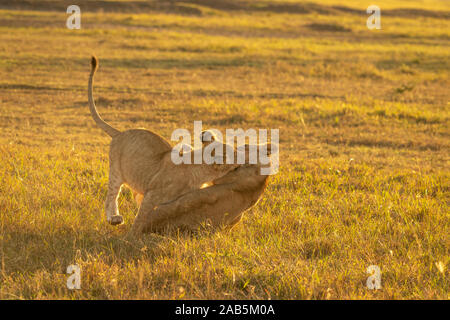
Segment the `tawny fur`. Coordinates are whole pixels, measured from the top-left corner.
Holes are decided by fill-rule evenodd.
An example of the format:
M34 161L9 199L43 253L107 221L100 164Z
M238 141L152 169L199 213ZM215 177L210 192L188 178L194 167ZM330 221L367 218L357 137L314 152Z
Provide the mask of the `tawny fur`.
M92 56L88 90L89 105L92 116L99 127L112 137L109 154L109 182L105 208L107 220L110 224L115 225L123 223L123 217L119 214L117 200L122 186L127 185L132 189L138 202L142 204L134 224L139 223L142 210L152 209L158 204L170 201L187 192L201 188L204 184L223 176L240 165L235 164L212 165L204 164L183 164L175 165L171 159L172 147L166 140L157 134L145 129L132 129L121 132L108 124L98 115L93 96L93 78L98 66L98 59Z
M256 204L263 192L267 184L268 175L260 175L260 165L242 165L224 176L213 181L213 186L192 191L183 195L172 201L158 205L155 209L144 207L141 213L139 223L133 226L132 232L136 234L143 232L156 232L170 228L196 229L206 224L214 228L225 226L233 226L240 221L244 211Z

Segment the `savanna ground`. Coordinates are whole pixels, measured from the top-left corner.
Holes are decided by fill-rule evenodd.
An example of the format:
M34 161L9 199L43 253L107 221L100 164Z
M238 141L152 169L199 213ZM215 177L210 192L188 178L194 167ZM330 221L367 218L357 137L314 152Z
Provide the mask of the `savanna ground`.
M415 299L449 299L449 67L450 5L446 0L412 1L274 1L189 0L181 1L78 1L82 12L82 30L70 30L65 27L68 1L28 1L0 2L0 299ZM87 86L90 56L94 52L101 59L94 90L100 114L119 130L144 126L169 139L174 128L186 128L192 132L194 120L202 120L205 128L263 128L280 130L280 172L272 178L261 201L246 213L240 224L230 231L215 232L151 234L131 243L126 236L138 208L128 190L120 197L120 209L127 223L118 227L109 226L104 216L104 203L107 187L109 137L96 126L88 111ZM82 290L71 291L66 288L66 267L77 263L82 268ZM381 30L367 30L365 10L372 2L381 7ZM378 265L382 273L382 290L372 291L366 288L367 266Z

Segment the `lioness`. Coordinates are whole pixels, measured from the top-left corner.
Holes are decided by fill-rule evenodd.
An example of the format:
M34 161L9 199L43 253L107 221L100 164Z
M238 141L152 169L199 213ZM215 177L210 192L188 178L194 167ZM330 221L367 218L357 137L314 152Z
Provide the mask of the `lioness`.
M229 172L225 175L213 181L212 186L192 191L185 194L172 201L161 204L154 208L143 206L139 216L134 223L132 230L132 234L139 234L143 232L157 232L169 228L178 228L195 229L206 223L213 227L226 226L232 226L239 222L244 211L256 204L263 192L267 184L268 179L268 175L261 175L259 165L245 164Z
M117 201L121 188L124 184L130 187L136 195L137 201L145 203L145 208L153 209L156 205L172 200L185 193L199 188L204 184L223 176L228 172L238 167L238 164L181 164L175 165L171 159L172 147L167 141L157 134L145 129L132 129L121 132L111 126L102 119L98 113L93 98L93 78L99 64L97 59L94 55L91 60L91 69L88 87L88 96L91 115L100 128L112 137L109 154L109 182L105 208L107 220L111 225L117 225L123 223L123 217L119 214Z

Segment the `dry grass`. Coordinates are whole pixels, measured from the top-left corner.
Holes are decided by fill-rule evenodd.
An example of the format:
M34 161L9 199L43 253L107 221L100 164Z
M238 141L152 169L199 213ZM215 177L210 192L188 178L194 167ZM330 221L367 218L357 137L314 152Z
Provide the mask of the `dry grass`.
M0 264L0 299L34 299L125 299L233 298L260 299L449 299L449 63L450 7L446 1L381 1L383 30L367 30L365 7L349 1L349 7L336 7L337 1L325 0L304 5L293 1L214 1L215 6L200 0L166 3L145 1L79 2L82 9L82 30L65 29L67 1L16 1L0 7ZM193 120L201 120L207 128L280 128L280 173L273 177L261 202L247 213L241 223L232 231L215 233L146 235L141 241L130 243L125 239L137 209L129 192L124 193L119 203L127 224L113 228L105 222L103 205L106 193L108 137L95 126L87 107L87 81L90 54L95 53L101 60L94 93L100 113L118 129L146 127L168 138L175 127L192 130ZM66 287L66 266L76 263L82 267L82 291L69 291ZM365 287L367 266L374 264L381 267L383 289L373 292Z

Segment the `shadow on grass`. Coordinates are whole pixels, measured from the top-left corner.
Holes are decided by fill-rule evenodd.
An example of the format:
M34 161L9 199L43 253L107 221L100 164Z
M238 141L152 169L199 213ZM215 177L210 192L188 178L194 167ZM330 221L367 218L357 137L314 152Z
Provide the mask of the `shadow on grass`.
M435 143L411 142L413 141L405 142L401 142L385 140L368 138L354 138L356 139L337 140L325 139L325 143L332 145L345 145L351 147L362 147L377 148L400 149L408 150L431 151L440 151L443 147L440 143Z
M413 68L425 71L431 71L436 72L450 67L450 65L445 59L441 59L438 57L425 57L421 59L417 58L408 60L388 59L382 59L376 62L376 67L381 70L394 70L403 66L404 65Z
M365 8L355 8L344 6L330 6L318 4L311 2L270 2L243 0L164 0L142 1L100 1L78 0L77 4L83 12L95 11L98 12L110 12L133 13L159 12L186 15L195 15L199 16L203 15L203 8L227 12L236 12L241 11L250 13L257 12L279 13L286 14L308 14L313 13L334 15L343 13L366 16ZM47 0L17 0L4 2L0 4L0 9L25 10L52 11L65 12L68 6L74 3L69 0L61 0L57 1ZM416 18L414 17L426 17L447 19L450 18L450 12L410 8L397 8L389 10L383 10L383 15L388 16Z
M46 86L40 86L25 84L0 84L0 89L15 90L61 90L58 88Z
M110 67L133 68L160 69L171 69L175 68L184 69L189 69L202 68L211 69L227 67L235 67L244 66L257 67L262 66L263 62L246 58L206 58L204 59L188 59L190 60L182 59L103 59L102 61L103 65Z
M123 265L145 259L152 264L161 255L167 254L167 245L191 238L208 236L213 231L205 230L194 231L182 230L167 230L156 233L148 233L135 238L129 236L124 228L120 227L107 232L100 232L93 230L76 231L71 228L62 228L57 232L50 234L42 234L38 232L29 230L6 232L3 251L4 263L3 273L10 274L32 273L40 270L53 271L65 274L67 266L75 263L77 259L90 260L101 257L105 263Z
M211 69L219 69L229 67L239 67L243 66L252 67L262 67L265 63L262 59L243 57L236 57L185 59L181 58L177 59L173 58L168 59L152 58L115 59L98 57L100 58L100 67L135 69L194 69L198 68ZM39 65L42 69L72 69L83 68L89 73L90 57L88 56L85 58L72 59L60 58L54 58L50 61L46 59L42 59L38 58L26 60L18 60L13 62L14 66L22 67ZM53 88L32 85L20 84L16 85L0 84L0 88L11 89L51 89Z

